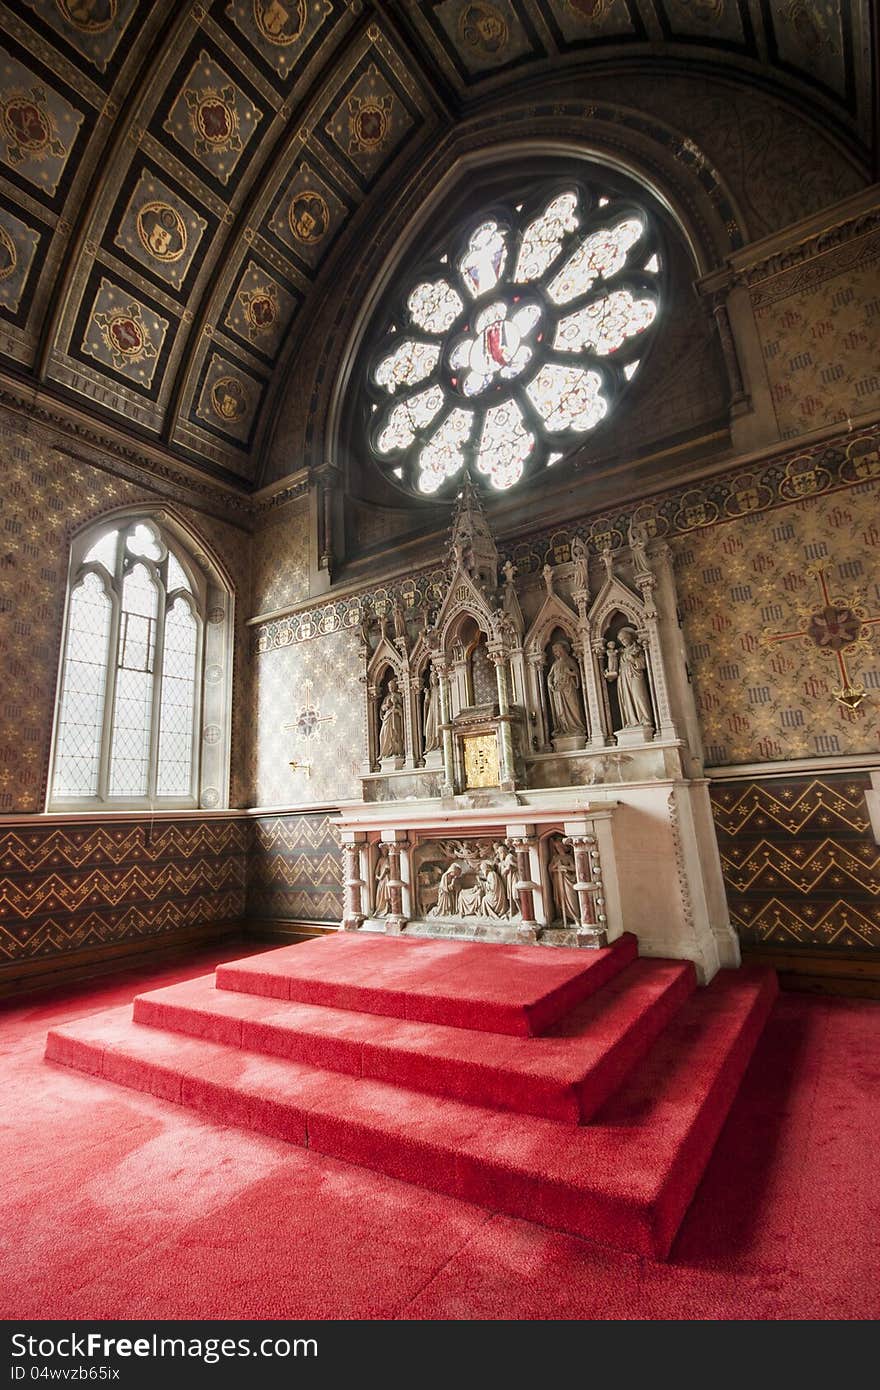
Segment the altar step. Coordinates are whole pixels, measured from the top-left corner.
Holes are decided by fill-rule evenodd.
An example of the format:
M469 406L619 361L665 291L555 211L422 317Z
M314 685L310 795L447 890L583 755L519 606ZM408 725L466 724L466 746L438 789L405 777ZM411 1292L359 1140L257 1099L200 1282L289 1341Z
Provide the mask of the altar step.
M392 1018L215 989L212 975L138 996L132 1009L135 1022L232 1046L483 1105L576 1124L586 1122L637 1062L695 987L693 967L687 962L636 961L548 1033L536 1039L498 1034L490 1041L484 1032Z
M341 932L333 937L287 947L217 967L216 988L504 1035L533 1036L547 1030L637 958L637 939L631 934L623 934L611 946L594 951L560 948L545 952L532 945L507 945Z
M223 1123L239 1125L514 1215L644 1254L665 1257L706 1164L777 991L772 971L722 971L706 989L696 990L688 963L632 959L628 942L603 954L456 944L377 940L380 951L340 936L276 951L218 968L216 989L207 978L140 995L133 1007L112 1010L51 1030L46 1058L194 1109ZM440 1012L478 1020L477 1029L421 1018L432 998ZM291 990L335 997L332 1005L284 997L285 978ZM490 1015L522 1031L489 1034L485 1025ZM523 1025L552 1017L541 1036L526 1036ZM582 994L592 992L560 1013L560 994ZM351 974L373 960L372 984ZM355 997L372 1007L355 1012ZM229 989L235 979L249 989ZM412 986L404 990L404 966Z

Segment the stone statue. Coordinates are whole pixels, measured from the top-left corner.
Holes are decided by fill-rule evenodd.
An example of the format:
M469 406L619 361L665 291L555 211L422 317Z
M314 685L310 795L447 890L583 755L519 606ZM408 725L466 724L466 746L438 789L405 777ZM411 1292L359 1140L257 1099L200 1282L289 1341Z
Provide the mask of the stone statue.
M572 587L575 593L585 593L589 591L588 563L588 555L587 546L581 537L574 536L571 543L571 550L573 565Z
M644 525L633 520L630 524L628 530L628 542L631 553L634 575L650 575L651 571L648 565L646 555L646 547L648 536L647 530Z
M575 888L576 872L573 852L566 848L561 838L557 836L551 842L551 849L548 867L557 914L565 926L570 922L576 925L580 920L579 905Z
M404 718L403 699L398 689L398 683L396 677L391 677L388 682L387 692L380 706L379 753L380 759L403 756L405 744L404 735Z
M554 595L554 585L555 573L553 568L549 563L545 563L542 572L548 596Z
M503 878L508 906L508 916L517 916L518 908L516 886L518 875L516 856L505 842L497 842L492 846L495 853L495 862Z
M559 640L552 643L551 649L554 659L547 676L547 684L551 709L552 731L553 735L575 735L585 733L586 729L580 695L580 679L577 663L571 655L568 642Z
M607 681L616 681L618 697L623 727L653 729L654 722L647 677L647 656L634 627L625 626L616 634L620 650L609 656L604 674Z
M462 868L458 862L453 862L442 872L438 885L438 895L436 905L428 911L428 917L451 917L457 915L457 902Z
M440 726L441 722L439 677L437 671L431 666L428 685L425 690L423 729L423 752L427 754L441 747L441 735Z
M381 845L376 864L375 871L374 916L386 916L390 911L390 892L389 887L390 863L387 846Z
M403 609L399 600L395 599L392 611L395 640L406 639L407 635L406 623Z

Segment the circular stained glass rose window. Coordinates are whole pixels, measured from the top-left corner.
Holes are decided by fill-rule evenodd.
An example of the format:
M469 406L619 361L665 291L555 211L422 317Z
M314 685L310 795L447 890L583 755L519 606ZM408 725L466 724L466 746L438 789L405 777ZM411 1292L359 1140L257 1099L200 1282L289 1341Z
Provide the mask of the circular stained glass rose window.
M493 208L468 222L462 235L414 272L367 370L371 406L370 441L375 457L394 481L423 496L457 491L456 479L465 465L490 488L505 489L555 461L607 418L638 369L660 310L661 263L652 224L644 210L635 203L570 183L544 195L537 204Z

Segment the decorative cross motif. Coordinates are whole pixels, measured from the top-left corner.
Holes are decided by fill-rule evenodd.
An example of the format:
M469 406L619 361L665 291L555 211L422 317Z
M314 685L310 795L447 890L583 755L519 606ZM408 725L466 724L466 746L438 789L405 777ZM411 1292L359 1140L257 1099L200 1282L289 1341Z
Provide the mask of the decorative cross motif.
M866 697L864 688L852 685L843 651L868 650L868 636L865 629L880 623L880 615L871 618L857 597L832 597L828 586L826 570L818 567L806 570L807 574L816 580L821 592L821 606L809 613L806 627L794 631L770 636L769 641L780 642L801 638L817 648L822 656L836 659L841 679L841 688L832 692L835 700L850 711L855 711Z
M282 725L283 731L294 730L305 740L311 740L317 732L321 724L335 722L335 714L321 715L318 707L314 704L311 681L305 681L304 703L296 716L295 721Z

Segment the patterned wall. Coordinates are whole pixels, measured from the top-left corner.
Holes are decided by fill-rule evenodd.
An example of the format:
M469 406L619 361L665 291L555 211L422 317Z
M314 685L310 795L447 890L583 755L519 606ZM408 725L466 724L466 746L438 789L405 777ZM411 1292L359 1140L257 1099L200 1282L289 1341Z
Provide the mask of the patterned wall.
M57 451L58 438L37 424L9 412L0 412L0 580L0 654L5 672L0 700L0 813L41 811L44 806L66 584L70 537L76 529L116 507L145 502L167 505L167 498L110 473L97 456L95 466L71 460ZM250 611L249 536L240 530L183 506L175 508L217 550L231 575L235 589L237 622L234 677L231 805L242 805L246 794L243 780L248 724L239 717L248 700L249 666L246 657L244 619Z
M869 481L842 492L805 499L777 510L744 516L741 520L699 531L673 541L681 612L708 764L713 766L804 757L844 755L880 751L880 483ZM826 611L830 604L853 615L852 631L844 624L839 637ZM848 687L865 692L862 702L852 711L834 697Z
M3 965L141 938L165 937L183 928L239 921L245 906L247 825L241 820L191 818L183 821L41 824L8 826L0 830L0 972Z
M338 923L343 914L343 870L339 838L328 814L323 813L258 818L253 824L248 867L247 907L249 920L275 920L326 923Z
M814 777L793 777L717 782L710 789L732 922L744 942L769 947L818 947L844 953L880 949L880 851L872 836L865 798L870 779L862 773L843 773Z
M349 630L328 633L311 642L269 651L255 663L254 688L256 737L252 755L252 804L263 807L287 806L301 802L325 802L360 797L360 775L365 754L363 709L364 695L359 679L361 665L355 633ZM296 771L290 768L292 760L305 765Z
M880 231L875 230L753 285L750 293L781 438L787 438L880 408Z
M300 499L263 515L253 538L252 567L252 604L254 614L270 612L298 602L307 597L309 584L309 507L307 499Z

